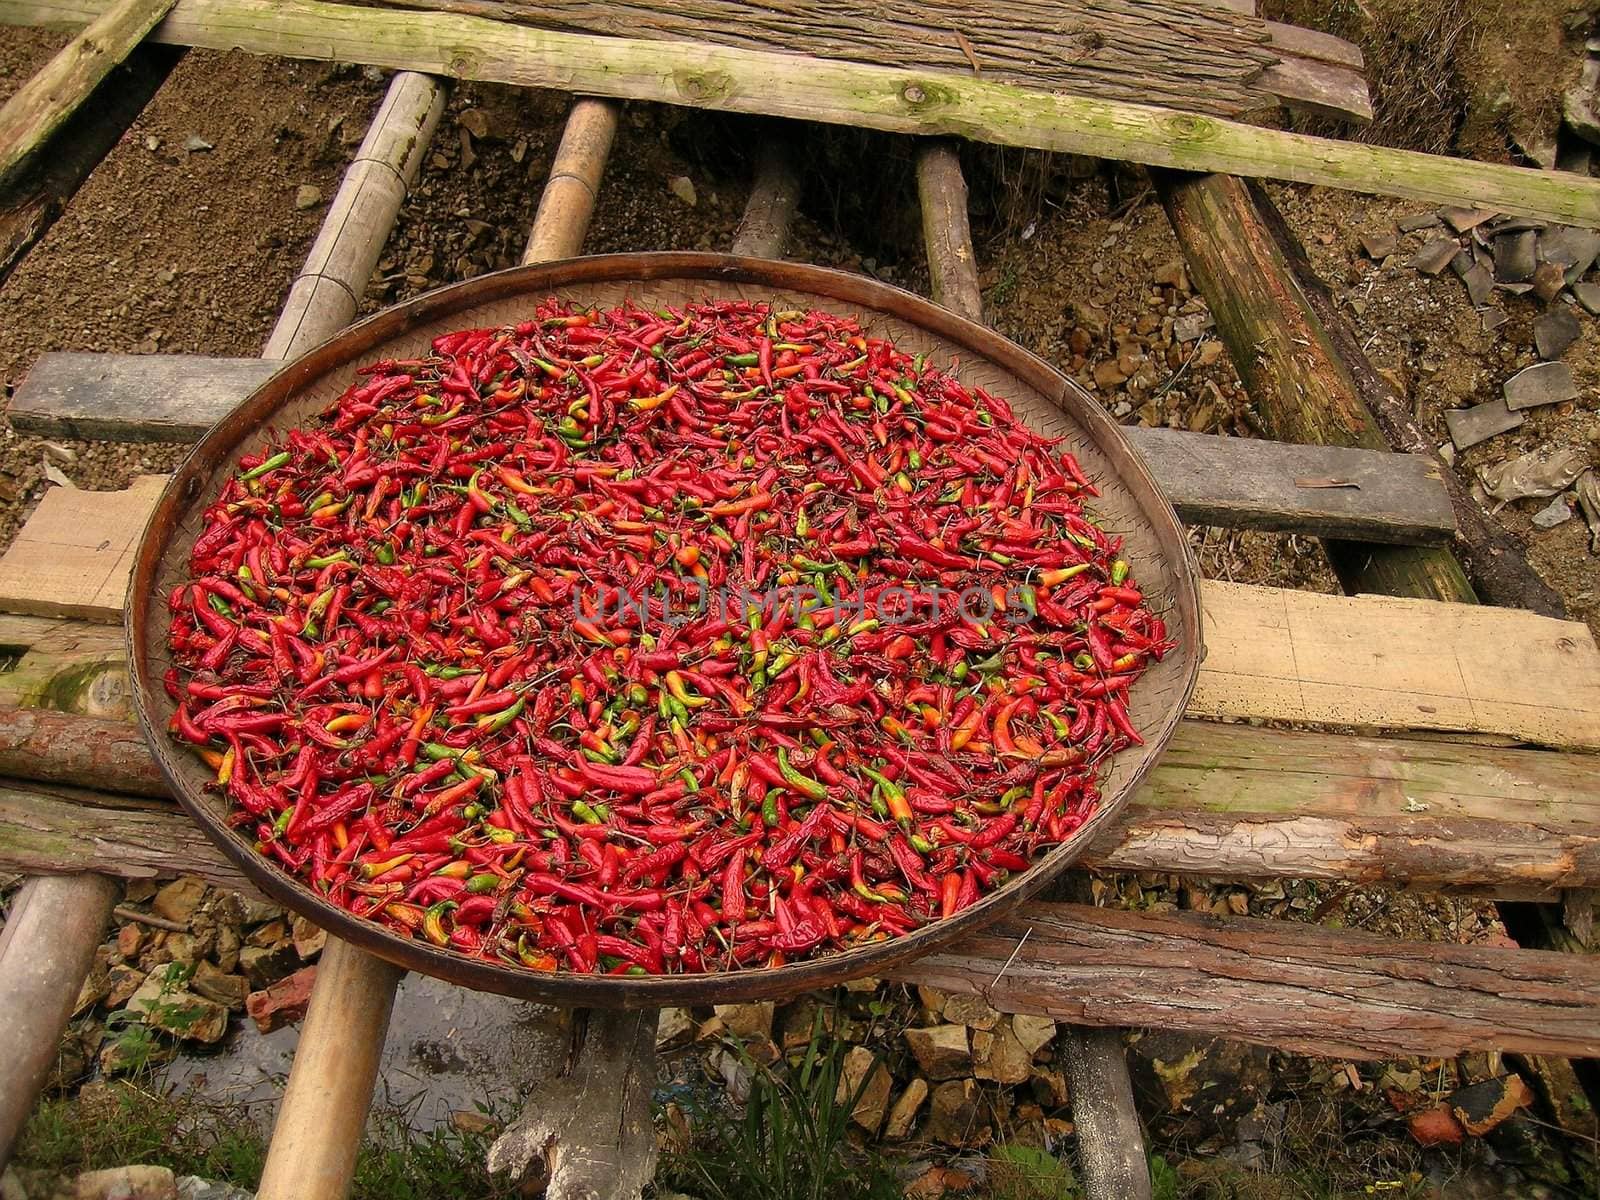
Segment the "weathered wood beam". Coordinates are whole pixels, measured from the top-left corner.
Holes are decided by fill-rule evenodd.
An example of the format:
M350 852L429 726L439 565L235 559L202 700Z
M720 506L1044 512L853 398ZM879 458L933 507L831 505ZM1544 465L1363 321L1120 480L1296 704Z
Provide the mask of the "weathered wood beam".
M13 182L21 166L44 147L51 137L172 8L173 0L116 0L0 106L0 189Z
M34 708L0 707L0 775L143 797L167 798L170 793L139 728L128 721Z
M1288 921L1139 913L1064 904L1035 903L952 946L890 972L891 977L948 990L978 993L1000 1011L1046 1015L1084 1025L1165 1027L1273 1046L1299 1053L1357 1059L1450 1056L1472 1049L1586 1055L1600 1051L1600 960L1535 950L1406 941Z
M1122 430L1140 451L1180 515L1191 523L1274 530L1409 544L1438 544L1450 538L1456 519L1432 458L1332 447L1311 447L1133 426ZM274 372L275 364L256 359L163 355L48 353L40 357L14 393L8 412L13 427L28 433L88 439L194 441ZM765 232L748 246L770 257L776 244ZM1338 480L1346 487L1306 486L1308 482Z
M1493 895L1548 896L1563 888L1600 885L1600 799L1593 787L1595 757L1413 738L1374 739L1184 721L1156 769L1130 803L1122 820L1087 849L1084 864L1098 868L1240 878L1293 878ZM47 750L54 756L63 732L77 725L110 744L126 742L131 726L43 713L58 735L46 741L34 731L0 744L0 869L52 873L94 870L130 879L193 873L238 888L244 879L172 802L73 790L56 766L41 768L27 754ZM150 763L113 761L92 786L126 791L149 787ZM30 780L29 775L55 773L57 781Z
M86 178L125 133L183 55L179 48L146 44L136 48L59 130L49 154L38 156L23 167L12 186L0 192L0 284L28 252L45 235Z
M1362 1057L1447 1054L1468 1048L1593 1052L1600 1037L1600 961L1542 952L1404 942L1282 921L1160 917L1071 906L1035 904L1016 918L941 955L909 966L899 976L934 986L982 992L1002 1010L1035 1012L1090 1025L1150 1025L1185 1029L1319 1054ZM82 809L109 839L136 818L144 824L146 867L161 859L225 886L236 886L238 877L177 809ZM0 790L0 849L14 825ZM84 829L73 829L74 854L82 850ZM1030 925L1033 930L1009 967L1011 954ZM120 857L123 849L107 841L101 852ZM1215 873L1233 875L1228 862L1217 862Z
M1248 188L1261 224L1276 245L1310 309L1317 314L1332 346L1347 366L1352 385L1363 406L1392 449L1428 457L1447 491L1456 517L1456 531L1450 546L1483 600L1496 606L1522 608L1554 616L1566 616L1565 603L1529 565L1522 545L1474 499L1456 471L1440 455L1437 441L1420 426L1412 407L1369 362L1352 325L1310 263L1302 247L1277 208L1259 185ZM1393 551L1369 549L1370 564L1351 580L1362 590L1386 590Z
M383 0L386 6L441 11L575 32L660 40L698 41L749 49L786 52L802 46L813 57L967 74L976 67L987 78L1024 87L1178 107L1190 111L1230 117L1284 105L1360 121L1370 120L1372 111L1358 48L1337 38L1261 20L1241 9L1236 17L1194 0L1076 0L1067 7L1045 0L1021 0L972 20L973 10L961 0L886 0L843 21L829 0L791 0L780 6L758 0L701 0L690 6L667 0L435 0Z
M1503 212L1600 226L1600 180L1324 139L1146 105L1027 90L973 76L801 58L793 55L675 42L653 42L541 30L468 16L350 7L313 0L181 0L153 36L180 44L373 65L586 94L787 117L922 135L955 135L982 141L1133 161L1155 166L1276 178L1445 203L1474 203ZM104 0L0 0L0 22L74 28L104 11Z
M1389 450L1390 443L1367 403L1383 385L1331 306L1315 302L1307 273L1295 269L1287 247L1265 221L1245 182L1226 176L1193 176L1155 172L1157 188L1180 243L1192 278L1210 305L1217 326L1269 435L1285 442ZM1445 463L1435 461L1434 472L1450 493L1458 530L1451 548L1400 549L1338 539L1328 542L1329 557L1348 590L1467 602L1478 598L1454 551L1473 568L1473 577L1491 601L1556 616L1566 615L1559 597L1532 572L1513 540L1485 517ZM1436 457L1436 449L1418 436L1406 449Z

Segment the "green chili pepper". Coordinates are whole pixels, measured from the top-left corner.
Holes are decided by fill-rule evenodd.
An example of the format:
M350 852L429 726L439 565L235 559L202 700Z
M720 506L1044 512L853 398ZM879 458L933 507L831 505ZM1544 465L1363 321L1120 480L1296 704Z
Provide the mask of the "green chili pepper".
M286 464L290 461L291 455L289 451L283 451L268 458L258 465L240 475L240 480L244 482L252 481L273 470Z
M789 762L787 748L779 746L777 753L777 759L780 772L786 781L795 788L815 800L824 800L827 795L827 788L825 784L802 773Z

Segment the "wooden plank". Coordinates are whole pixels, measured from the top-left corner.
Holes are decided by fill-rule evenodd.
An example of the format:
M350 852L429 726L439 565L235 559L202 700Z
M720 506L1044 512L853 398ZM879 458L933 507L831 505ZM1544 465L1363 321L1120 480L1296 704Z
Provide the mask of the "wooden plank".
M1455 518L1434 463L1425 457L1327 447L1306 447L1134 426L1123 430L1142 454L1181 516L1190 523L1356 537L1400 543L1435 544L1450 538ZM31 433L87 439L185 441L197 438L271 374L274 365L255 359L162 355L48 353L40 357L13 395L8 415L16 429ZM1336 488L1303 486L1312 480L1344 480L1358 486Z
M134 553L147 519L165 483L165 476L139 476L129 490L111 493L93 493L70 487L50 487L0 562L0 591L10 611L36 615L119 620Z
M1191 111L1231 117L1276 106L1277 95L1261 76L1279 57L1264 23L1251 13L1222 11L1202 0L1021 0L1007 6L976 11L964 0L877 0L840 21L838 7L827 0L786 0L781 6L762 0L570 0L555 5L540 0L382 0L389 7L436 10L569 32L784 52L800 47L815 58L971 75L975 62L984 77L1016 86L1151 103L1165 103Z
M51 137L172 8L174 0L116 0L0 106L0 188L11 182L24 162L44 147Z
M1206 580L1202 587L1204 636L1208 651L1189 710L1194 716L1289 720L1303 723L1492 734L1551 746L1600 748L1600 653L1585 626L1518 611L1379 597L1338 597ZM0 609L120 622L133 550L160 489L158 477L147 477L127 493L52 489L0 563Z
M1516 610L1367 595L1337 596L1208 581L1202 586L1203 632L1208 654L1188 710L1192 716L1251 717L1317 724L1497 734L1544 745L1600 748L1600 653L1585 626Z
M1159 764L1118 822L1087 850L1084 863L1098 868L1240 878L1304 878L1528 898L1600 883L1600 795L1593 786L1595 760L1591 755L1510 749L1415 738L1374 739L1184 721ZM1 743L0 816L0 868L47 873L93 870L133 879L192 872L237 888L244 879L172 802L84 792L29 778L42 773L77 783L84 777L28 761L32 737ZM150 764L108 763L103 755L97 788L146 791ZM121 740L94 721L95 735L109 743L135 737L130 726Z
M89 440L188 442L202 437L211 426L283 366L281 362L259 358L53 352L42 355L13 394L9 415L17 430L47 436Z
M0 284L50 228L86 178L118 142L166 78L183 53L179 48L144 44L134 50L57 133L51 152L28 163L0 202Z
M1278 920L1148 914L1035 902L976 935L889 973L894 978L949 990L979 993L1000 1011L1035 1013L1086 1025L1156 1026L1224 1037L1310 1054L1361 1059L1448 1056L1474 1049L1581 1055L1600 1054L1600 960L1540 951L1392 940L1378 936Z
M1357 71L1363 70L1365 65L1362 51L1355 44L1323 32L1276 21L1265 21L1271 46L1286 58L1297 58L1347 67Z
M1443 544L1455 530L1455 514L1435 463L1428 457L1215 436L1132 425L1122 430L1144 457L1169 500L1187 523L1314 533L1319 536L1359 538L1401 544Z
M1488 164L1303 135L1142 104L1025 90L979 77L821 60L727 47L570 34L451 14L356 8L314 0L181 0L153 36L176 43L321 60L346 61L532 87L553 87L585 94L788 117L922 135L954 134L982 141L1131 161L1177 169L1261 176L1444 203L1473 203L1511 214L1600 226L1600 181L1571 174ZM102 12L105 0L0 0L0 22L73 27Z

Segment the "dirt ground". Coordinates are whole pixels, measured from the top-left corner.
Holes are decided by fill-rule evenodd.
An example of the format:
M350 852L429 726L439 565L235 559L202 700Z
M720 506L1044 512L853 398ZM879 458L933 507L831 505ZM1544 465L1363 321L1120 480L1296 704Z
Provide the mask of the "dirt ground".
M0 382L7 398L41 352L63 350L256 355L384 87L379 72L193 50L48 234L0 287ZM967 154L986 307L995 326L1085 384L1118 420L1240 436L1260 432L1235 370L1211 333L1182 341L1175 323L1205 314L1184 278L1178 246L1157 203L1135 174L1090 164L974 149ZM1496 396L1505 377L1533 360L1530 326L1539 309L1531 297L1507 299L1508 324L1486 334L1457 280L1366 262L1356 237L1422 207L1319 189L1274 186L1273 195L1346 307L1373 362L1401 387L1442 443L1444 410ZM460 84L364 300L364 311L516 261L568 106L559 94ZM757 123L636 104L627 109L586 248L590 251L728 247L744 200ZM926 276L912 202L911 147L903 138L806 130L802 149L807 193L790 255L925 290ZM9 543L44 489L46 461L82 488L123 488L135 474L172 468L183 446L68 443L47 447L0 422L0 548ZM1239 901L1253 912L1339 920L1388 933L1475 941L1503 936L1482 906L1368 890L1336 894L1252 889ZM1532 412L1523 428L1468 451L1457 464L1463 475L1538 445L1570 445L1600 459L1600 337L1586 316L1580 343L1566 354L1584 392L1576 403ZM1316 541L1294 537L1197 529L1193 537L1208 576L1331 591L1336 584ZM1500 514L1574 613L1600 631L1600 568L1581 520L1538 531L1528 519L1546 501L1523 501ZM0 28L0 100L61 43L58 37ZM1143 886L1188 908L1198 904L1157 880ZM1303 1059L1292 1063L1317 1088L1333 1086ZM300 208L295 195L309 184L321 200Z

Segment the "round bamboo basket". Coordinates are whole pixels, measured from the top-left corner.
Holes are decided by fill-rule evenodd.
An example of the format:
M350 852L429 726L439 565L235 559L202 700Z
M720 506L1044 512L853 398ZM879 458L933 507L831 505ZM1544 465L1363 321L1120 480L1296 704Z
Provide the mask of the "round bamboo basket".
M508 270L435 291L367 318L283 368L206 434L173 477L145 530L134 568L126 621L137 711L153 753L182 805L262 892L350 943L402 966L478 989L534 1000L595 1007L644 1007L735 1002L780 997L877 973L945 946L1009 912L1061 874L1120 810L1155 763L1188 702L1202 654L1197 580L1181 526L1139 457L1092 398L1044 362L990 330L914 295L863 277L805 265L700 253L647 253L588 257ZM1104 528L1123 537L1142 589L1180 644L1131 693L1131 714L1146 743L1118 754L1104 777L1102 807L1072 839L1049 852L1030 869L951 919L935 922L905 936L783 966L711 974L629 977L536 972L474 959L393 934L380 925L354 917L256 853L250 839L226 825L227 801L207 790L210 772L165 732L175 707L160 682L167 667L165 596L180 582L203 512L244 455L272 428L281 432L309 421L344 392L356 367L372 360L423 356L434 338L453 329L514 323L549 295L585 304L611 305L626 298L646 308L712 298L742 298L786 308L820 308L859 317L869 333L942 363L959 359L958 377L1007 399L1029 426L1063 440L1101 490L1093 511Z

